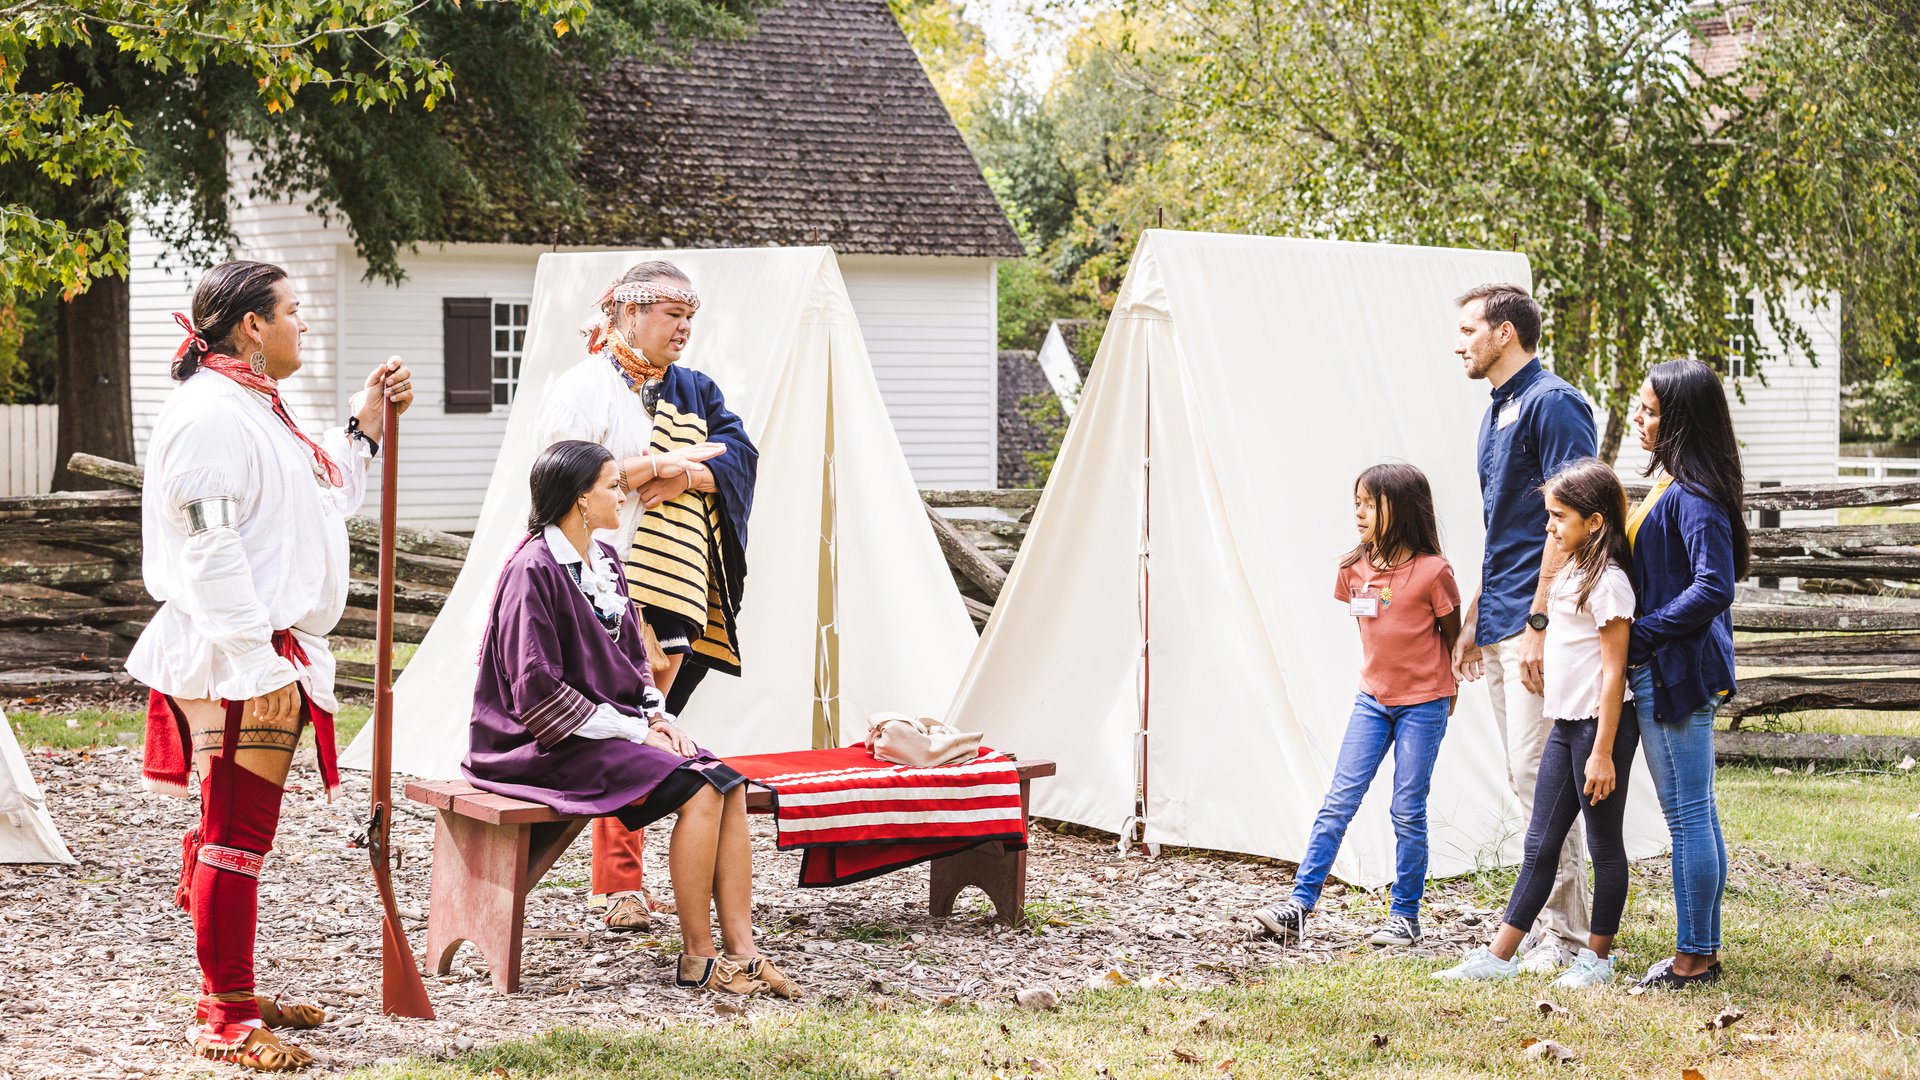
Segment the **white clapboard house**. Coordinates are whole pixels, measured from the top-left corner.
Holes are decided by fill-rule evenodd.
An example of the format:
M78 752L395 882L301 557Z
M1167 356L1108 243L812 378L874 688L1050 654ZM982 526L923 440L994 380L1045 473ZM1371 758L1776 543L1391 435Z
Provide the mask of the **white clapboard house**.
M405 279L397 285L369 279L342 223L323 223L304 203L243 198L233 209L239 254L287 266L304 301L307 367L287 385L291 406L311 426L335 421L370 366L397 352L415 369L419 400L408 419L400 504L410 524L465 531L474 525L513 401L537 258L547 250L829 245L836 251L892 421L922 487L991 488L997 485L996 260L1021 256L1021 245L884 0L789 0L762 13L750 38L699 46L685 68L620 64L583 95L585 151L575 173L588 197L588 225L559 236L529 235L507 215L471 226L404 257ZM168 313L185 309L200 266L184 265L144 228L132 240L131 333L136 443L142 449L171 383L167 365L180 336Z

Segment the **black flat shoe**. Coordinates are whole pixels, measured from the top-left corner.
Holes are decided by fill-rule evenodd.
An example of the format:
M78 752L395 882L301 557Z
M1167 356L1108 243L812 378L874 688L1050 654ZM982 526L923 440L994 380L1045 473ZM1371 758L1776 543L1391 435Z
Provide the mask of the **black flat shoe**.
M1681 975L1672 971L1673 958L1666 958L1654 964L1630 992L1637 993L1649 990L1676 990L1715 983L1721 978L1722 964L1716 960L1705 970L1692 975Z

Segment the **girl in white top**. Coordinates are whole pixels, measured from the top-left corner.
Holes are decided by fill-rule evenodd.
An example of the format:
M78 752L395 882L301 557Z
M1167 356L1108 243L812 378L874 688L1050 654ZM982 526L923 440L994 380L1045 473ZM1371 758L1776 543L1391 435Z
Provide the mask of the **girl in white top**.
M1634 612L1624 492L1612 468L1594 459L1586 459L1568 464L1544 485L1549 534L1568 558L1550 590L1544 661L1544 716L1552 726L1543 751L1522 868L1503 921L1490 946L1475 949L1456 967L1435 973L1435 978L1475 980L1512 977L1519 970L1514 953L1550 893L1560 849L1576 817L1583 817L1593 865L1594 891L1589 944L1554 984L1567 989L1603 985L1612 980L1611 942L1618 929L1628 892L1628 865L1623 836L1628 779L1640 737L1636 712L1623 708L1629 630Z

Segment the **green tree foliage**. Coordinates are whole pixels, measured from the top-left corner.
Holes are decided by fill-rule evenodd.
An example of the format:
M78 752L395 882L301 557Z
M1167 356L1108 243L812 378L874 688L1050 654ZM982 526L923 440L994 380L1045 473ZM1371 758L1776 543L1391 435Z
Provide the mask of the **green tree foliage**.
M1844 296L1865 340L1884 342L1915 310L1916 88L1912 17L1873 0L1785 0L1727 10L1680 0L1206 0L1193 6L1158 64L1173 100L1169 130L1178 130L1159 175L1189 192L1188 221L1202 226L1268 233L1524 250L1550 317L1549 347L1561 372L1584 383L1611 412L1602 452L1616 451L1626 404L1650 363L1681 354L1716 360L1739 348L1753 365L1769 359L1730 314L1754 298L1789 350L1810 353L1810 340L1786 315L1804 297ZM1751 48L1726 72L1705 71L1689 47L1710 20L1729 17Z
M201 259L226 252L233 240L227 210L237 196L310 198L319 212L343 219L371 274L397 278L400 254L416 241L437 238L457 216L498 213L503 203L540 208L542 226L561 227L579 207L568 169L579 149L581 112L574 90L618 54L669 59L699 39L743 33L761 0L298 0L197 0L193 4L157 5L141 0L19 0L0 11L0 305L56 288L67 303L58 321L62 460L76 449L131 456L126 370L124 314L128 223L136 205L169 209L151 217L155 231L173 246ZM229 155L241 146L251 157L249 191L233 190Z

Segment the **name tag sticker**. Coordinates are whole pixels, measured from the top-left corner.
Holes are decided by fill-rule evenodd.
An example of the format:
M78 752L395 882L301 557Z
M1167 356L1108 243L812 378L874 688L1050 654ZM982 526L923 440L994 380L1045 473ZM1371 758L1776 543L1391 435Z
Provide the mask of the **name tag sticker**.
M1377 596L1364 595L1349 598L1349 615L1358 618L1378 618L1380 601Z
M1516 401L1508 404L1502 408L1497 416L1497 427L1501 429L1507 428L1517 421L1520 413L1520 404Z

